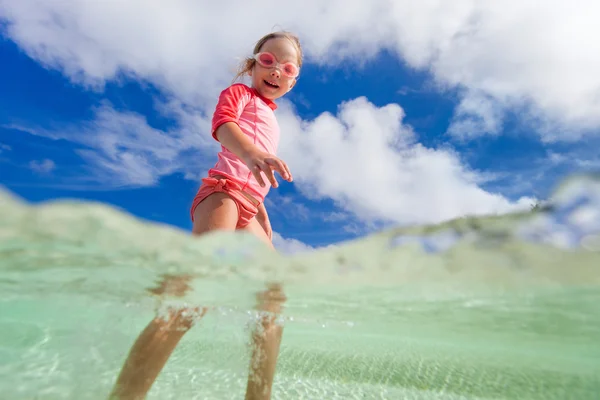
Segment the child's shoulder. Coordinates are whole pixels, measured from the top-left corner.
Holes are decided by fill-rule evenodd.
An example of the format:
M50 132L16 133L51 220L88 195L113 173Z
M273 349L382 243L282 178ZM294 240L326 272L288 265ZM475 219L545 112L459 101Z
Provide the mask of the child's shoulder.
M254 94L252 88L243 83L239 82L237 82L232 84L223 90L222 92L234 92L245 93Z
M273 110L274 110L278 107L273 101L266 98L261 95L256 89L243 83L237 82L232 84L226 88L221 92L220 99L233 99L236 101L248 101L253 98L258 98L264 102L267 106Z

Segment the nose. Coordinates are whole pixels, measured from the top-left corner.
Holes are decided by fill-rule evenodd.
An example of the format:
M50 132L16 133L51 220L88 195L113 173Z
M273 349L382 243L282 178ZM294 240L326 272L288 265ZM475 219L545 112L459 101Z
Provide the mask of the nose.
M278 78L280 77L280 72L279 67L276 67L271 70L271 75Z

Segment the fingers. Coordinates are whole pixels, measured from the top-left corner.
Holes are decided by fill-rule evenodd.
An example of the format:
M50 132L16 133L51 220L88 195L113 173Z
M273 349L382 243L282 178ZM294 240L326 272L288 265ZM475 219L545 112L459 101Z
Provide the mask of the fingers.
M264 188L265 182L260 172L264 173L267 178L273 187L278 188L278 183L273 172L276 171L285 179L291 182L293 178L289 169L285 162L276 157L268 157L261 160L255 161L252 166L251 171L259 184Z
M263 187L265 186L265 183L260 173L261 173L261 167L257 164L255 164L251 170L251 171L256 179L260 186Z
M257 162L252 169L253 174L261 186L262 187L266 186L265 185L264 181L260 173L263 172L267 178L273 186L273 187L277 187L277 181L276 181L272 170L268 163L267 164L266 160L262 162Z
M280 160L281 161L284 172L282 175L283 178L290 182L293 180L292 175L289 168L286 163Z
M267 177L271 183L273 187L277 188L278 186L278 182L277 182L275 177L274 172L269 161L271 160L266 160L264 172Z
M281 159L273 157L265 160L268 164L278 172L282 177L288 181L292 182L292 178L291 173L286 163L281 160ZM274 175L273 178L274 180Z

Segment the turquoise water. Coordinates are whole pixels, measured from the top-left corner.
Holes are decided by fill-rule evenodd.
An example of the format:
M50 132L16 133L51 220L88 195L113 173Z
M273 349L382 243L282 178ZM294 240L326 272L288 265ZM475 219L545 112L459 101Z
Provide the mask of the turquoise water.
M600 388L600 182L595 176L568 180L556 192L551 210L499 217L463 219L436 226L391 230L333 248L297 255L272 254L249 236L216 234L200 239L170 227L147 223L105 205L67 201L31 206L4 191L0 192L0 387L1 399L105 399L135 338L157 311L181 305L204 305L211 309L183 339L150 392L147 399L243 399L249 356L249 330L257 315L253 310L256 292L263 290L265 281L280 281L288 298L282 318L284 333L272 399L597 399ZM184 297L156 297L149 293L164 274L192 276L191 289Z

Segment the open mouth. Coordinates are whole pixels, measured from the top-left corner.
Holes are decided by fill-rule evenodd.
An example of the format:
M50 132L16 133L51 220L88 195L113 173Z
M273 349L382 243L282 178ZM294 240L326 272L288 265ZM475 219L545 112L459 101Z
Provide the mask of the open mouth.
M278 85L273 82L269 82L271 81L264 80L264 83L268 86L276 89L279 88L279 85Z

